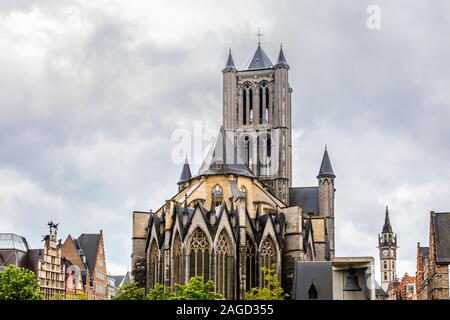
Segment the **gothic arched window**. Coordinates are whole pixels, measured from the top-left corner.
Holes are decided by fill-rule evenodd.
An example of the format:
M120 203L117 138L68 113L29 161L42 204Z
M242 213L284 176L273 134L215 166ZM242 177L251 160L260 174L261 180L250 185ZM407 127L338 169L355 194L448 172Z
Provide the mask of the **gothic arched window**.
M384 280L387 280L387 272L384 272Z
M387 269L387 261L384 261L384 269Z
M261 133L263 134L258 135L257 143L258 165L258 175L263 176L269 176L271 173L271 160L272 146L270 134L266 133Z
M248 291L252 288L258 287L257 286L257 274L256 253L256 249L254 243L248 235L247 236L246 240L245 257L246 282L246 290Z
M181 284L185 281L183 281L184 277L183 268L183 257L181 243L180 238L178 232L177 232L174 239L173 248L173 284Z
M199 228L197 228L192 235L190 241L190 247L189 260L190 264L189 269L190 270L189 275L190 277L195 276L203 276L205 280L209 279L210 271L209 273L210 261L210 252L209 243L206 234Z
M224 229L222 230L217 241L216 248L216 284L217 292L222 294L228 298L232 298L232 273L233 269L232 264L232 252L230 240Z
M244 88L242 96L243 110L243 124L245 125L247 121L247 90Z
M243 124L245 125L253 122L253 91L250 85L248 84L244 86L242 93L243 116Z
M261 266L270 269L276 269L277 261L277 253L275 245L272 239L268 236L264 241L262 245L260 250L261 260ZM262 279L263 283L263 287L264 285L264 279Z
M223 189L219 186L221 185L215 185L212 192L212 200L214 207L220 206L222 204L223 200Z
M158 270L159 252L156 240L153 240L153 241L150 247L149 256L149 267L148 274L149 288L153 288L158 281Z
M260 86L259 91L259 121L261 124L264 123L268 123L269 121L269 104L270 102L269 87L267 82L263 82Z

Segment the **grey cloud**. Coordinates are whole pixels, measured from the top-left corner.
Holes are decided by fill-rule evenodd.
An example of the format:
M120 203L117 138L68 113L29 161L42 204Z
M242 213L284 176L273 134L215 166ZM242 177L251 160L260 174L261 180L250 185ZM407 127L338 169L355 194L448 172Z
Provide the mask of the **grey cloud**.
M118 273L129 265L132 210L156 208L175 192L180 166L171 162L171 132L178 127L190 128L192 121L201 120L213 127L220 125L222 90L221 70L224 65L228 47L232 47L236 66L242 67L256 48L254 33L260 25L263 30L263 46L272 60L276 59L280 41L284 45L286 57L291 67L290 82L294 90L293 127L300 134L294 141L294 185L314 185L325 142L328 146L337 177L336 222L338 255L376 255L376 234L381 230L385 203L391 206L393 226L400 239L401 272L413 272L416 241L427 242L428 211L432 209L448 210L449 170L445 160L450 157L447 120L450 116L448 85L450 44L447 40L449 3L435 0L431 6L422 1L346 1L273 1L259 2L256 14L246 19L237 6L230 6L226 20L216 14L221 9L210 5L205 7L205 22L208 15L217 15L217 22L214 26L196 20L181 41L169 43L152 40L153 36L165 32L165 28L144 30L146 37L142 38L145 21L80 2L88 27L84 33L74 30L62 37L48 31L51 39L41 60L14 56L3 51L0 56L4 71L0 76L0 174L9 180L2 185L13 196L0 198L0 217L7 220L8 231L23 233L34 246L40 245L39 238L51 218L60 222L62 235L94 232L101 228L105 231L108 259ZM37 7L47 19L60 19L63 6L72 3L24 1L0 5L0 15L6 17L13 10L27 12ZM370 32L366 27L366 7L377 3L382 11L382 30ZM158 3L148 16L158 15ZM166 17L174 25L176 18Z

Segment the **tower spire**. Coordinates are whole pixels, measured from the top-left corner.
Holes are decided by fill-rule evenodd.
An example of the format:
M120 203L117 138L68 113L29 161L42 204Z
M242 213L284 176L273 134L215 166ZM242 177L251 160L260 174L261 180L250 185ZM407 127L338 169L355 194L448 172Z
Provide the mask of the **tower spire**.
M336 177L332 168L331 162L328 153L326 145L321 165L317 178L328 177L336 178L334 177Z
M184 185L187 181L191 179L192 175L191 174L189 163L186 155L185 163L184 163L180 177L178 184L180 187Z
M385 220L383 228L382 233L392 233L392 228L390 223L389 214L389 210L387 205L386 204L385 219Z
M280 44L280 49L278 57L276 66L284 66L289 67L289 66L286 60L283 50L282 44Z
M232 55L231 49L230 47L229 52L228 59L226 65L224 69L224 71L231 71L236 70L236 69Z

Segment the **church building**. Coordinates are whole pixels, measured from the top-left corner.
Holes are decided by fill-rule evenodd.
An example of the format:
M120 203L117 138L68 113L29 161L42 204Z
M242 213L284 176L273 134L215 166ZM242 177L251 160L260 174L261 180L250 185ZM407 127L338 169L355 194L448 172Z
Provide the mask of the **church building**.
M183 166L177 189L174 180L174 194L159 207L150 212L134 211L133 216L132 257L132 270L135 281L149 290L159 283L172 287L176 284L184 284L193 276L199 275L215 281L217 292L222 294L228 299L244 299L246 292L265 283L262 267L275 269L285 291L291 293L295 264L299 261L331 261L335 254L334 227L334 216L335 178L327 148L319 165L316 186L292 187L292 172L295 165L292 161L292 89L289 83L290 68L281 46L275 65L270 60L259 43L248 64L242 69L237 69L230 51L223 73L223 123L211 148L198 172L193 175L187 159Z

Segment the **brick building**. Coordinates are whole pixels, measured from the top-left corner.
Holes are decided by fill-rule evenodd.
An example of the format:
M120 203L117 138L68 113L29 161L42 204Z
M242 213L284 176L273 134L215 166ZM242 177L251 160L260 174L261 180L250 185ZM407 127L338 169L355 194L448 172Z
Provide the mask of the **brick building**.
M99 234L82 234L77 239L69 235L62 246L62 254L66 262L69 266L70 273L66 275L66 279L71 280L66 282L67 289L69 292L77 294L82 292L87 295L89 299L100 300L104 300L108 299L108 282L106 268L106 263L104 247L103 233L101 229Z
M417 300L416 289L416 278L405 273L400 282L399 295L400 293L400 300Z
M417 261L416 282L418 299L429 300L450 299L449 289L450 247L450 212L437 212L431 211L430 216L429 247L421 247L419 242L417 249Z

